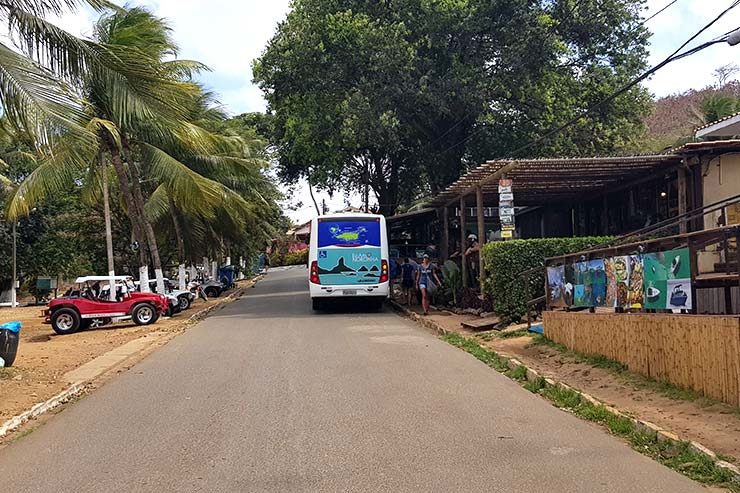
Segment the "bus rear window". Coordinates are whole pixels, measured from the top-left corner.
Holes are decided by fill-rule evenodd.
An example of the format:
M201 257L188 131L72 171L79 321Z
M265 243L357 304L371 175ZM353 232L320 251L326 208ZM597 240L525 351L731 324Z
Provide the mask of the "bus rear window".
M346 247L370 246L381 247L380 219L371 220L353 219L319 219L318 226L318 247L322 248L331 246Z

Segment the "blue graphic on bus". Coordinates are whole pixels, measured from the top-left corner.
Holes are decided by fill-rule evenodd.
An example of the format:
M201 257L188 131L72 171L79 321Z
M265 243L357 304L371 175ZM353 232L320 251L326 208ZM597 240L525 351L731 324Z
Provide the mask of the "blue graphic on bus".
M334 249L318 250L318 272L321 285L352 285L379 284L381 272L381 248Z
M370 246L381 247L380 241L381 237L379 220L374 220L370 221L353 219L343 220L323 220L319 219L318 226L318 247L323 248L329 246L349 247Z

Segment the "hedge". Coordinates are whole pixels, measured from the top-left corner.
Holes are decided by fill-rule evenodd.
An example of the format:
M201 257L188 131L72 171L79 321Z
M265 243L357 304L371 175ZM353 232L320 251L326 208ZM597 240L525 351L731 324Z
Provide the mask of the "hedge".
M532 275L527 279L522 279L519 274L534 267L543 266L546 258L574 253L611 240L611 237L580 237L578 238L553 238L492 242L485 245L483 251L485 267L488 274L484 287L485 293L493 298L495 311L502 320L514 323L520 321L527 312L527 301L544 295L545 276L543 271ZM529 283L529 294L525 287Z

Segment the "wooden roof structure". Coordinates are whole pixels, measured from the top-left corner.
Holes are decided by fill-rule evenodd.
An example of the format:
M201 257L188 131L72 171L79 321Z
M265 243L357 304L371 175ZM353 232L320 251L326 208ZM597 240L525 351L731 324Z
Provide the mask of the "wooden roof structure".
M516 206L538 206L577 199L635 181L655 173L672 171L682 163L682 156L675 154L660 154L658 155L638 155L615 157L517 159L513 160L495 160L489 161L471 170L442 192L427 202L426 207L439 208L457 204L462 197L475 196L477 187L481 187L487 204L498 203L498 182L500 178L508 178L513 180L513 188Z

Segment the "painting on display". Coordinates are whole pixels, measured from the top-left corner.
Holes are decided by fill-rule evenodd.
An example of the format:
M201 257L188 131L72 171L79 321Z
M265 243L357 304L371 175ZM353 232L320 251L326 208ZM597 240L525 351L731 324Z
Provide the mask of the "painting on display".
M691 295L690 256L688 247L669 251L646 254L644 259L645 277L644 284L645 308L658 309L691 309L693 302Z
M630 308L642 308L644 300L644 269L642 255L632 255L628 257L628 283L627 302L626 306Z
M575 267L574 300L574 305L578 307L592 307L605 306L606 300L606 277L603 259L597 259L583 262L576 262Z
M629 273L630 259L627 255L608 258L604 260L607 283L606 290L606 306L615 308L622 307L628 307L629 279Z
M563 266L547 267L548 293L548 302L551 307L566 307L572 305L573 301L573 285L566 280L566 269L564 265Z

